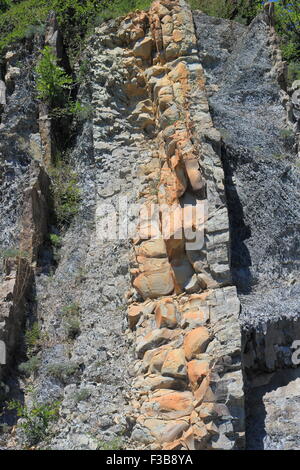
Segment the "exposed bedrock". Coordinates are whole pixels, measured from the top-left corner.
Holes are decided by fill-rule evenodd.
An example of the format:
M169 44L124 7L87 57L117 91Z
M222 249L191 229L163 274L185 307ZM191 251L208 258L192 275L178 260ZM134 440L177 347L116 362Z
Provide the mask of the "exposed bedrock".
M297 448L299 437L299 370L293 362L291 343L300 338L298 262L299 164L297 154L297 111L285 83L285 71L272 25L272 8L254 20L249 27L194 12L181 0L154 1L148 12L137 11L100 25L89 39L79 65L87 69L75 98L92 111L82 123L72 124L73 138L56 127L47 106L37 101L33 72L41 46L49 44L66 69L70 68L54 13L50 15L44 41L36 39L6 53L0 84L0 197L0 240L3 263L0 292L0 341L5 341L7 362L2 378L20 358L18 349L24 338L24 325L37 321L42 333L35 351L36 369L27 377L15 375L25 405L60 401L60 412L47 441L37 445L54 449L94 449L118 445L128 449L245 449L245 429L248 448ZM79 209L70 226L61 233L59 258L53 264L48 232L58 233L52 213L51 171L58 148L67 153L69 164L77 175L81 201ZM23 448L24 436L18 426L8 435L1 435L0 448ZM130 233L119 224L126 215ZM246 393L246 423L244 389Z
M229 213L231 238L231 268L233 279L237 286L242 309L240 318L243 332L243 363L245 372L247 396L247 444L249 448L299 448L299 407L296 397L289 399L289 390L298 386L297 377L298 372L289 368L297 366L292 363L292 341L299 339L299 289L299 157L297 153L297 144L295 118L290 119L292 104L285 81L285 68L274 31L272 18L266 12L257 17L248 27L229 21L209 17L196 11L194 17L198 41L199 56L204 66L209 92L209 102L214 124L222 134L222 156ZM259 400L261 411L255 411ZM264 382L270 385L259 386Z

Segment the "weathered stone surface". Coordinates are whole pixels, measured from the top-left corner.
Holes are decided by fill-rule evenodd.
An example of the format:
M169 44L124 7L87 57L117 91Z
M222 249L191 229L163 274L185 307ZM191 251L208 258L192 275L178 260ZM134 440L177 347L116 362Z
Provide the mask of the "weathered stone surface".
M151 38L145 38L143 39L139 39L136 43L133 49L133 52L136 57L140 57L146 60L150 58L152 49L152 46L153 42Z
M128 309L128 320L129 326L132 330L135 327L142 315L142 309L140 305L130 305Z
M209 331L206 327L198 327L186 334L184 341L184 348L185 356L187 360L191 360L199 354L205 352L209 342L211 338Z
M53 276L48 277L49 247L39 250L49 230L42 213L44 184L37 185L30 196L35 218L26 212L26 233L22 233L23 245L40 265L41 273L36 278L36 300L27 311L35 310L50 341L39 353L42 363L36 382L35 392L41 401L63 397L61 411L50 446L54 449L95 449L99 442L122 435L124 448L179 449L187 450L238 446L243 432L243 400L240 364L240 334L238 324L239 305L234 287L221 287L230 283L228 254L229 230L221 156L221 137L213 126L208 104L204 73L198 57L192 13L183 0L165 0L154 4L148 12L135 12L97 27L83 56L90 69L79 91L78 98L93 107L93 117L83 122L69 159L77 170L82 198L78 215L64 235L60 261ZM34 102L26 107L32 110L34 125L30 126L30 135L17 123L31 150L20 163L20 172L31 157L50 165L55 148L48 107L41 104L39 134L36 121L37 111ZM129 269L128 243L117 236L103 240L103 212L114 213L122 197L132 203L142 202L141 212L128 213L129 219L138 229L129 235L133 246ZM78 362L79 370L66 386L48 375L47 366L60 361ZM72 341L65 341L66 330L64 308L74 302L80 303L80 331ZM17 95L10 95L24 72L13 57L6 57L9 101L20 107ZM13 269L4 284L0 311L12 319L11 298L16 275ZM54 21L46 33L46 40L60 57L57 27ZM1 147L1 153L9 154L9 162L19 158L20 147ZM191 232L201 239L196 248L190 240ZM32 394L25 390L25 402L32 403ZM217 411L216 407L227 402L229 408ZM4 126L8 126L6 112L3 105ZM33 222L37 225L42 237L34 232ZM128 302L128 314L126 318L124 299ZM126 319L132 330L126 329ZM108 207L103 211L104 200Z
M172 274L171 268L167 260L162 261L158 259L151 258L151 262L144 266L145 272L137 276L133 283L134 287L140 292L144 299L151 298L158 298L156 297L167 295L173 292L174 288L174 282Z
M186 416L190 415L193 410L193 395L189 392L174 392L163 391L164 393L160 396L153 398L143 404L142 411L146 414L150 416L155 416L160 417L166 419L175 419ZM155 392L158 393L159 391Z
M136 350L138 357L143 357L143 355L147 350L152 349L166 343L176 335L176 332L173 331L166 328L159 329L154 329L149 333L139 340L137 345Z
M210 365L208 361L193 360L187 363L187 370L190 383L193 388L197 388L197 386L201 383L202 379L208 375L210 370Z
M175 328L177 325L177 309L172 298L160 300L155 309L155 319L157 327L160 328L164 327L171 328Z
M187 373L185 357L183 349L175 349L168 352L163 363L161 370L162 375L170 376L172 377L185 379Z
M153 258L166 257L167 255L166 248L164 240L161 238L159 239L153 239L143 242L138 248L137 246L136 252L138 256L143 256Z

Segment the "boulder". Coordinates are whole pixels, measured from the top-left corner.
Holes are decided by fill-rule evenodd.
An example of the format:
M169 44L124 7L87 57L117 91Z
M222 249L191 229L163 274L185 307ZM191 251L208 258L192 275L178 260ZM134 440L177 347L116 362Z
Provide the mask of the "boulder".
M172 271L167 259L149 258L149 262L143 264L142 269L144 272L137 276L133 283L133 285L138 291L144 299L151 298L155 298L167 295L173 292L174 288L174 282L172 274Z
M150 332L140 339L138 340L136 350L138 357L142 358L144 354L147 350L153 349L167 343L171 339L175 336L174 334L175 332L166 328L160 329L155 329Z
M133 49L133 53L135 57L140 57L145 60L149 59L151 56L153 42L152 38L147 37L143 39L139 39L136 43Z
M160 328L164 327L171 328L175 328L177 325L177 320L176 316L177 310L175 305L173 301L174 300L170 298L168 299L164 299L159 302L156 307L155 312L155 319L157 327Z
M145 402L142 407L142 412L151 416L157 416L168 419L175 419L186 416L189 416L192 412L194 408L193 405L193 396L191 392L180 392L175 391L171 392L167 392L159 396L152 398L149 402Z
M168 352L166 356L163 364L161 370L162 375L185 379L187 373L185 357L183 349L175 349Z
M187 368L188 376L190 384L191 384L192 388L197 388L203 379L203 378L207 376L210 370L208 361L193 360L189 362L188 361Z
M197 355L205 352L207 347L210 340L210 335L209 330L205 327L199 327L186 334L184 341L184 348L186 359L190 360L197 356Z

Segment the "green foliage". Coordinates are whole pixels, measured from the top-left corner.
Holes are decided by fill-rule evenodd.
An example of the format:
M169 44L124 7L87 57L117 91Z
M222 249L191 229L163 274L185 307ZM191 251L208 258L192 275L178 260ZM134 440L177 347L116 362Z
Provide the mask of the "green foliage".
M50 240L52 244L55 248L61 248L62 244L62 240L61 236L52 233L52 234L49 235Z
M275 5L276 19L276 28L282 39L282 49L284 58L289 61L300 61L300 5L299 0L278 0Z
M18 368L19 372L27 376L36 375L39 369L40 365L40 358L37 356L31 356L29 360L20 364L19 364Z
M97 450L118 450L122 449L122 445L123 445L121 437L115 437L117 438L107 441L99 441L98 445Z
M0 249L0 258L6 259L9 258L27 258L29 257L29 253L25 251L20 250L17 248L2 248L4 249Z
M280 130L280 136L284 139L289 139L289 138L294 136L294 133L292 129L288 128L285 128Z
M26 330L25 335L25 343L27 348L27 352L30 356L40 345L40 342L42 339L41 329L38 323L39 322L35 322L30 329Z
M90 396L91 394L89 390L85 388L84 388L77 391L75 392L73 396L75 403L78 403L82 401L86 401Z
M72 219L78 212L81 198L80 195L80 190L78 186L78 178L76 174L66 162L59 160L56 166L49 170L52 181L52 193L57 221L59 227L64 227L69 225Z
M191 6L194 10L198 9L211 16L234 19L244 24L248 24L256 15L260 11L262 7L262 0L237 0L235 3L231 0L188 0Z
M9 2L9 7L5 12L0 14L0 29L1 33L0 42L0 50L17 40L24 39L28 33L28 28L33 25L34 26L43 24L45 21L49 11L49 3L45 0L27 0L17 3Z
M7 0L0 0L0 13L2 13L6 11L10 8L11 4L11 1Z
M68 380L78 372L78 364L71 361L62 361L64 362L59 362L50 364L48 365L47 370L48 374L54 378L55 378L64 384L68 383Z
M84 121L92 118L93 114L93 110L92 106L87 104L85 105L79 102L80 101L74 101L76 102L71 102L68 109L70 114L74 116L77 121Z
M73 303L69 305L68 305L63 308L64 321L66 334L69 339L75 339L78 335L80 332L80 308L78 304L77 303Z
M133 10L147 8L150 4L152 0L45 0L22 0L18 3L14 3L10 0L0 0L0 29L1 33L0 44L0 50L15 41L25 38L31 30L33 34L36 30L33 28L44 24L51 9L56 12L58 20L64 33L64 38L69 50L70 56L75 56L80 51L84 37L92 28L96 21L99 25L99 16L101 21L123 15Z
M288 66L288 83L291 84L296 80L300 80L300 62L290 62Z
M17 425L24 431L27 446L32 446L37 444L41 441L48 435L49 425L58 419L59 414L60 402L56 401L51 403L45 404L38 403L33 405L32 407L24 406L19 401L10 401L8 404L8 409L16 411L18 417L22 419L20 424Z
M230 13L230 6L228 1L226 0L209 0L211 1L203 0L189 0L192 9L196 10L200 10L209 15L219 17L228 18Z
M36 68L37 76L37 82L38 97L51 106L60 105L64 102L66 92L69 91L72 83L72 78L67 75L63 68L57 65L57 59L50 46L46 46L41 53L42 56Z

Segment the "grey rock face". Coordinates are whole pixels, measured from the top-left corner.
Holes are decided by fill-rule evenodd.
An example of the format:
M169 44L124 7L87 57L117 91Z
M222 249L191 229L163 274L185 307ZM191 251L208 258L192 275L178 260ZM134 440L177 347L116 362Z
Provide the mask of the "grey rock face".
M299 267L297 234L300 209L298 194L299 188L299 172L292 149L293 137L291 130L287 139L283 137L286 121L286 111L281 101L282 91L274 71L269 28L259 16L248 28L229 21L212 18L196 12L194 16L199 40L199 53L204 62L208 84L211 90L210 105L215 125L222 132L224 145L223 160L226 173L227 196L231 221L232 253L231 261L233 276L241 294L264 290L260 300L281 296L285 289L289 289L289 281L296 279ZM281 314L291 315L295 310L291 301L289 313L285 306ZM273 313L265 306L262 317L273 317ZM246 307L244 313L245 323L251 315L251 309ZM253 315L252 322L257 321L257 315ZM247 295L246 306L251 297ZM295 295L295 290L290 297Z
M12 50L7 52L5 59L5 82L0 83L0 113L1 117L0 134L0 247L15 247L18 242L18 222L22 208L22 193L29 183L29 166L32 156L41 153L41 146L38 132L37 113L37 104L35 100L35 84L33 80L33 70L36 56L25 45L20 45L18 51Z
M288 124L285 104L288 98L284 89L283 68L275 35L264 15L257 17L249 27L225 20L210 17L195 11L194 16L198 38L199 55L204 64L210 97L209 101L214 124L221 131L223 143L223 161L231 231L231 267L233 279L237 286L242 306L241 322L244 333L244 365L250 381L260 371L273 371L280 367L291 367L291 344L299 335L299 218L300 212L299 195L299 163L295 150L295 136ZM273 448L271 432L268 425L272 420L271 408L266 405L266 437L264 441L266 448ZM292 448L285 440L278 439L277 448ZM248 406L249 422L255 427L252 415L253 406ZM293 421L293 417L285 410L285 419ZM297 432L290 438L296 443ZM253 441L248 439L248 446L254 446ZM287 425L287 434L294 428ZM256 432L247 430L252 436Z
M252 409L247 424L247 439L248 449L283 450L299 450L299 439L300 435L299 416L299 395L300 391L299 374L299 369L283 369L271 374L262 375L253 383L247 394L248 400L248 409Z

